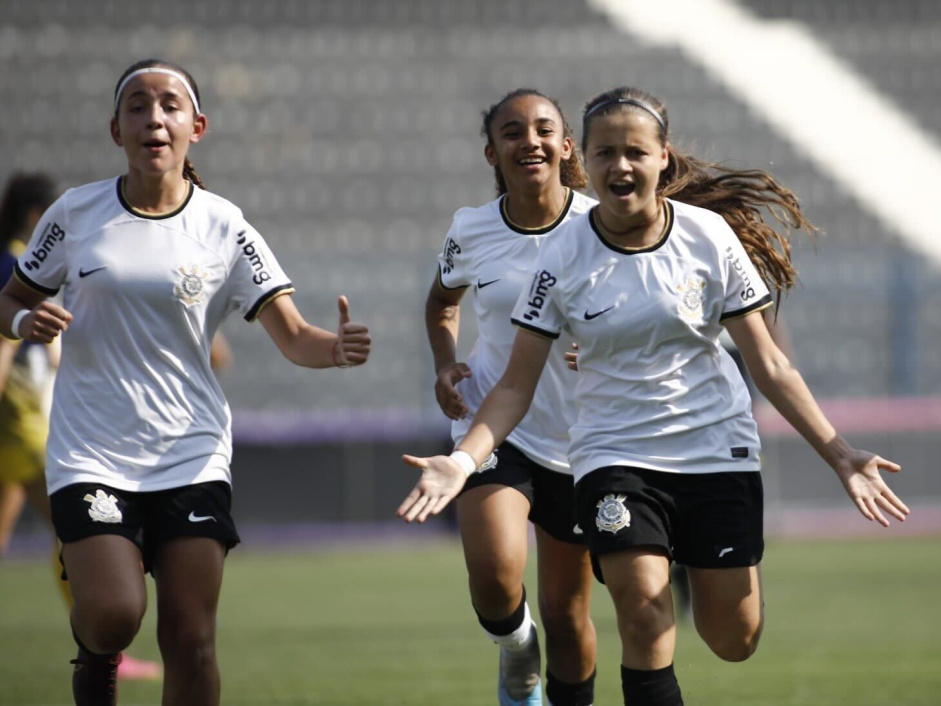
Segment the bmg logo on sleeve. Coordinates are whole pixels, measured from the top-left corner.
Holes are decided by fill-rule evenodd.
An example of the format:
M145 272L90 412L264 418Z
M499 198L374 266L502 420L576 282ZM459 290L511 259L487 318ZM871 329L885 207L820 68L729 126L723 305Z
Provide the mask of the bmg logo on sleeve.
M522 315L526 320L531 321L539 318L544 307L549 289L557 283L557 278L546 270L542 270L534 275L530 290L527 305L531 308Z
M31 271L38 268L48 257L56 245L63 240L66 234L65 230L61 228L58 223L54 222L46 225L39 240L38 247L32 251L32 260L25 262L25 268Z
M444 274L448 274L454 269L454 256L461 253L462 251L460 247L452 238L448 237L445 244L444 253L445 264L443 268Z
M755 296L755 291L752 285L750 277L740 259L735 256L731 247L726 249L726 256L733 268L739 276L743 284L743 288L740 294L742 300L745 301Z
M253 240L246 243L246 235L247 231L242 231L238 233L237 242L241 247L243 255L245 256L255 273L251 279L256 285L260 285L272 278L267 270L260 251L255 245Z

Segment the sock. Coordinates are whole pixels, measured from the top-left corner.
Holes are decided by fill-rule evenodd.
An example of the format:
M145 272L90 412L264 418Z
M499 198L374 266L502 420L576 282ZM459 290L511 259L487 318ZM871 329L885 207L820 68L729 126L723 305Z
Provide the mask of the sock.
M532 620L530 611L526 602L526 592L524 587L520 605L506 618L495 621L490 620L477 613L479 622L492 641L511 652L522 652L531 644L535 634L535 626Z
M546 695L550 706L592 706L594 699L594 687L596 672L595 670L589 678L580 683L571 684L560 681L552 672L547 670Z
M120 653L100 655L88 650L72 628L73 637L79 649L77 658L70 663L74 665L72 680L73 699L76 706L117 706L117 670L122 658Z
M621 666L622 688L625 705L636 706L683 706L683 702L680 689L674 673L674 667L672 664L665 668L653 670L635 670Z

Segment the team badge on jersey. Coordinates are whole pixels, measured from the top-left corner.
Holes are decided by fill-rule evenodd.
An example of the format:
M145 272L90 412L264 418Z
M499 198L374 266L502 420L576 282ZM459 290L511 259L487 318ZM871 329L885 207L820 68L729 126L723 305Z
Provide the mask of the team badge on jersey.
M195 264L178 268L178 279L174 286L174 295L188 308L201 302L205 297L206 289L205 282L210 274Z
M117 499L115 496L106 494L103 490L98 489L95 496L88 494L85 495L84 500L92 504L88 511L91 518L94 522L114 523L118 523L122 522L123 518L121 511L117 508Z
M612 533L617 533L620 529L630 526L631 515L624 503L626 496L620 495L608 494L602 500L597 503L598 513L596 519L596 524L599 531L608 531Z
M701 320L703 316L703 291L707 283L703 278L694 273L688 273L683 282L676 287L680 294L678 309L680 317L685 321L689 322Z

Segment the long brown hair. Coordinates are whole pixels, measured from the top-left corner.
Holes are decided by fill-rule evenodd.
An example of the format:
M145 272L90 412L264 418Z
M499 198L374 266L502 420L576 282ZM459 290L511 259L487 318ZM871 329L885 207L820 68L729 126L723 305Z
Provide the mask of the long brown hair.
M776 290L778 307L782 297L797 281L797 272L792 263L789 236L791 230L805 230L813 239L820 230L804 216L797 197L770 174L761 170L740 170L705 161L678 151L668 143L669 118L663 101L638 88L622 87L600 94L586 104L583 121L583 151L587 142L588 130L593 119L619 109L639 111L657 119L659 139L668 149L668 166L660 175L657 191L658 195L710 210L721 215L736 234L763 280ZM762 213L767 209L784 233L767 224Z
M521 88L508 93L496 103L483 112L483 121L481 129L481 134L492 147L493 139L491 131L493 121L500 108L512 99L528 96L535 96L543 99L551 103L557 111L561 118L563 126L563 137L573 138L573 132L565 115L557 101L534 89ZM584 189L588 184L588 179L575 148L571 156L560 163L560 180L562 185L574 189ZM499 166L495 166L494 171L497 195L501 195L507 192L506 182Z
M122 73L115 86L115 102L118 98L117 92L125 78L132 73L141 69L150 68L167 68L179 73L185 77L199 102L200 98L198 86L190 73L178 65L162 59L151 58L136 62L130 66ZM189 157L184 159L183 177L189 180L202 189L206 188ZM118 115L117 103L115 109L115 119Z

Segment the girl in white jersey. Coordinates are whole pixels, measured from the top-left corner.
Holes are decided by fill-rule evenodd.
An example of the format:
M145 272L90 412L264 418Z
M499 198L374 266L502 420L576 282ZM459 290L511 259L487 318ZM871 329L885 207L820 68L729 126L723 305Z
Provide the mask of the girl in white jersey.
M525 414L554 339L566 328L578 342L578 419L571 432L570 459L575 473L578 514L599 578L603 577L615 604L622 643L622 684L625 702L635 706L676 706L683 703L673 669L675 625L669 582L669 561L674 558L689 568L696 628L713 651L724 660L743 661L756 650L763 619L758 565L763 552L759 441L743 379L718 341L722 325L728 329L759 389L833 469L864 517L888 525L885 513L902 521L909 510L883 482L879 470L898 471L900 467L871 453L851 448L826 420L800 376L774 344L760 312L772 303L765 280L784 292L796 278L785 241L762 221L760 206L779 206L791 226L810 228L793 195L765 173L722 169L677 153L667 140L667 113L661 101L637 89L617 89L594 98L586 108L583 139L588 173L601 204L565 225L540 254L530 291L520 297L513 319L520 326L507 371L482 405L470 430L450 457L406 459L424 470L421 480L399 509L409 521L439 512L464 484L466 478Z
M371 346L366 326L350 323L346 298L340 297L337 334L307 324L287 295L294 289L264 241L234 205L206 191L187 157L188 149L205 135L208 119L200 112L198 88L189 73L165 61L147 60L130 66L116 85L111 135L128 157L127 175L67 191L42 217L12 279L0 293L0 330L5 336L46 343L64 331L62 359L54 394L46 467L53 518L74 597L71 624L79 650L73 674L73 693L78 706L116 703L115 674L120 652L133 641L146 607L145 570L155 576L158 602L158 640L165 666L163 704L219 704L220 685L215 653L215 617L225 555L239 540L230 512L231 421L228 406L210 369L210 342L225 316L236 311L250 322L257 317L283 354L297 365L319 368L364 364ZM62 308L45 300L65 286Z
M595 632L589 616L591 571L583 536L576 531L574 485L566 454L569 428L574 421L574 385L577 377L567 370L562 343L551 354L527 416L465 486L457 507L473 605L483 629L500 648L498 691L500 704L541 704L540 652L522 581L528 550L528 519L535 524L539 562L539 605L547 643L547 695L553 706L590 706L594 698ZM443 412L453 420L452 434L456 443L465 435L478 406L506 369L515 333L510 318L515 303L528 282L538 252L561 224L589 209L595 202L574 190L587 185L565 117L556 102L529 88L510 93L484 113L485 157L495 171L499 198L479 208L461 208L455 215L439 259L439 271L426 302L426 324L437 370L436 395ZM466 364L455 360L461 298L471 288L480 333Z

